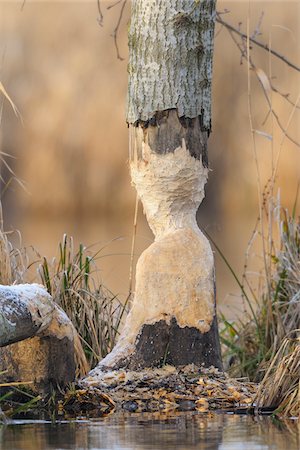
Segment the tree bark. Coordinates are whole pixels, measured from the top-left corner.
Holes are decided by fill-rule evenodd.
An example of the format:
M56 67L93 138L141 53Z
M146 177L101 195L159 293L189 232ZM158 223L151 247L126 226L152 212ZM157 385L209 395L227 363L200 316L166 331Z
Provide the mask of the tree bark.
M211 126L211 90L213 43L215 16L215 0L133 0L129 33L129 46L130 58L128 68L129 78L127 119L128 123L137 125L137 122L151 122L161 112L172 109L177 109L179 117L192 118L200 118L204 130L209 130Z
M155 236L155 241L141 256L137 264L135 294L132 307L117 345L92 374L97 375L99 370L122 368L136 369L157 366L167 363L177 366L193 363L200 365L222 368L216 314L213 254L209 243L196 224L196 212L204 196L204 186L208 176L207 141L211 126L211 93L213 42L215 15L215 0L133 0L129 40L130 57L128 70L129 76L127 121L129 125L130 143L130 165L132 181L143 204L148 222Z

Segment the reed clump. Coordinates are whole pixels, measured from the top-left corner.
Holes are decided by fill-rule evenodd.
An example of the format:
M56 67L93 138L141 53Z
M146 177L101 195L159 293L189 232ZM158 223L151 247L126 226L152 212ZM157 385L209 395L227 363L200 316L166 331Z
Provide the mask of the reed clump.
M247 308L246 314L235 322L230 322L222 315L221 320L223 326L221 332L221 339L228 371L231 376L241 376L260 382L256 403L258 410L267 409L283 416L289 416L300 417L300 271L300 218L296 216L296 206L291 215L268 198L269 205L268 212L268 221L272 220L272 226L267 229L277 228L277 239L269 235L270 243L268 247L263 247L265 266L264 277L258 277L258 284L256 291L250 283L247 272L240 281L222 253L221 255L232 272L241 289L241 294Z
M21 248L15 248L9 239L9 233L3 231L3 228L0 224L0 284L6 285L13 284L21 283L25 281L27 269L29 265L28 257L25 249ZM0 205L0 220L2 216L1 205Z
M20 234L20 248L15 247L11 242L9 233L4 232L1 225L0 230L0 284L7 285L30 282L36 282L44 285L54 300L66 313L72 322L78 334L75 340L75 351L78 377L86 374L90 368L94 367L114 346L123 316L126 311L126 302L124 304L104 286L99 278L99 272L96 266L96 260L100 251L93 252L82 244L75 248L73 238L65 235L60 243L58 256L52 259L42 258L35 250L31 252L23 247ZM36 269L32 277L32 268Z
M54 299L64 310L73 323L81 339L90 367L94 367L114 346L118 335L121 322L126 309L127 302L123 303L105 287L99 280L96 262L99 252L93 252L82 244L76 250L72 237L64 235L62 241L59 245L59 255L50 261L45 257L37 269L40 279Z
M270 246L270 250L264 256L266 261L267 275L263 277L259 276L258 285L256 291L251 285L247 273L243 275L242 281L234 274L241 289L241 294L246 306L246 314L234 322L230 322L222 315L221 320L223 326L221 332L221 339L224 349L225 358L228 362L228 371L233 376L244 376L256 381L261 381L266 371L280 349L282 344L287 336L294 338L299 334L298 330L300 322L300 221L294 214L289 215L287 211L273 206L272 217L273 222L275 216L279 239L277 244L274 238Z
M285 416L300 418L300 337L288 338L284 339L279 349L270 364L261 383L255 400L258 408L263 407L276 408L276 413Z

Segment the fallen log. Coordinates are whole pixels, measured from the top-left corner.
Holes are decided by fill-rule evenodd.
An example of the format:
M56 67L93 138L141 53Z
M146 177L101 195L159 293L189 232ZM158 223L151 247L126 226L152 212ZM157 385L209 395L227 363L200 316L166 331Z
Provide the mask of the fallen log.
M74 341L77 335L73 325L62 309L54 302L43 286L36 284L25 284L12 286L0 286L0 383L17 381L26 382L32 382L31 388L38 392L48 392L52 388L62 387L75 380L75 358Z

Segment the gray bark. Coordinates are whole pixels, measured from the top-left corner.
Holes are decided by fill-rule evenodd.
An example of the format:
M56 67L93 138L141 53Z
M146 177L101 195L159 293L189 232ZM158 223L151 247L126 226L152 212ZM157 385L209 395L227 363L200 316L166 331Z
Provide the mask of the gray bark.
M211 95L213 40L215 19L215 0L132 0L131 22L129 32L129 47L130 57L128 69L129 76L127 122L131 124L143 121L154 125L157 113L171 109L176 109L179 117L192 118L200 117L201 129L210 131L211 126Z

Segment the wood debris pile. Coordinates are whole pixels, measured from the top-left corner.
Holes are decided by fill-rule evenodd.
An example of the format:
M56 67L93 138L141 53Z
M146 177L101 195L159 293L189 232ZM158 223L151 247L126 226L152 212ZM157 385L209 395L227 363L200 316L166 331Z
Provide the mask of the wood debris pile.
M212 367L208 369L201 368L194 365L190 365L179 368L171 366L165 366L159 369L145 369L139 372L121 371L99 372L96 376L84 378L81 387L92 391L96 389L110 398L116 409L122 409L132 412L170 411L172 410L205 412L211 410L245 410L250 409L257 390L257 384L244 380L231 379L225 374Z

